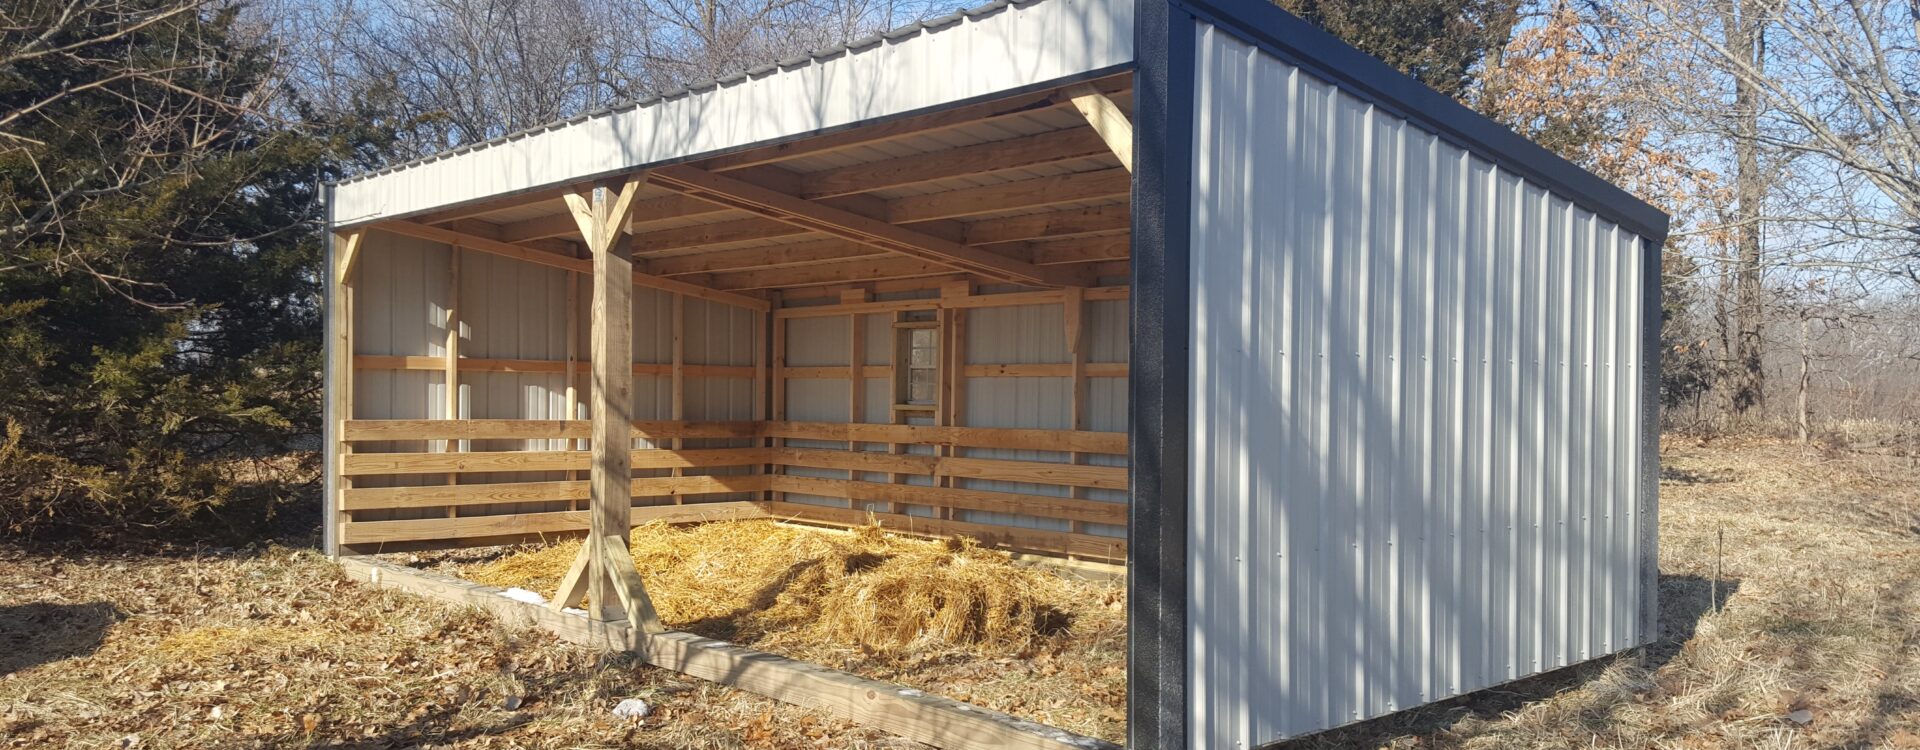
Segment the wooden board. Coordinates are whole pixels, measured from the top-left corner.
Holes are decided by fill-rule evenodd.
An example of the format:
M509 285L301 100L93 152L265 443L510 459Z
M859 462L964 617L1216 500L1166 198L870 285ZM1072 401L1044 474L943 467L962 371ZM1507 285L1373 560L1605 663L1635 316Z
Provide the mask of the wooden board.
M983 524L886 513L880 513L785 502L765 503L768 512L777 518L843 526L860 526L875 524L899 533L931 537L965 536L978 540L985 546L1118 562L1126 559L1126 539L989 524Z
M835 718L881 729L912 740L946 748L1004 748L1010 750L1120 750L1116 745L915 690L681 632L642 634L623 623L605 623L502 596L502 590L374 559L351 557L339 560L343 570L352 580L424 596L459 606L479 607L513 626L539 627L567 641L602 649L634 652L653 665L825 712Z
M872 502L902 503L1035 516L1124 526L1127 518L1127 504L1064 497L858 481L780 475L773 478L772 490Z
M453 454L435 453L359 453L343 457L342 473L346 476L464 472L562 471L591 469L592 451L496 451ZM764 449L750 448L701 449L678 451L666 449L639 449L631 451L631 466L635 469L656 469L740 466L767 463Z
M351 545L509 535L578 533L588 530L593 511L556 511L537 513L468 516L448 518L347 522L342 528L342 543ZM680 523L761 518L768 516L764 510L753 502L735 501L633 508L629 524L635 526L651 522Z
M382 509L478 505L587 499L589 484L583 480L516 482L415 487L357 488L344 491L342 501L347 511ZM631 494L637 498L674 497L705 494L764 491L770 488L770 475L703 475L638 478L631 480Z

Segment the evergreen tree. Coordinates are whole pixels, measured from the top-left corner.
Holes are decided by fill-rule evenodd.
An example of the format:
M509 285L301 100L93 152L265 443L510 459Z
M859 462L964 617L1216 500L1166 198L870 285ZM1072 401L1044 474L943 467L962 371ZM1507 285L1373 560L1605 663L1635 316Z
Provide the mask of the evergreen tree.
M319 184L348 160L375 157L382 141L372 128L313 121L296 128L267 114L269 101L286 101L274 78L272 47L240 33L233 9L177 0L77 3L29 2L0 11L0 523L15 534L104 536L220 527L250 533L313 482L312 438L319 426Z

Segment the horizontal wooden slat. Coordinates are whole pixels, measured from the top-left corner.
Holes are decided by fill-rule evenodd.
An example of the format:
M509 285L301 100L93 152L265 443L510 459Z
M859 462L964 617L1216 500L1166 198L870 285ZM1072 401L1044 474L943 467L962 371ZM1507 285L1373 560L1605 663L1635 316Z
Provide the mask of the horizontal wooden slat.
M1103 489L1124 490L1128 488L1129 470L1125 467L1090 466L1059 463L954 457L940 458L936 473L940 475L983 480L1067 485Z
M342 524L341 544L361 544L529 534L555 534L584 531L588 526L591 511L561 511L555 512L445 518L350 522ZM758 503L746 501L639 507L632 509L632 523L636 526L646 523L683 523L768 517L768 513Z
M538 360L461 357L458 361L458 369L463 372L484 372L562 374L566 372L567 362L563 360ZM354 368L362 370L389 370L444 371L447 367L447 360L440 356L423 356L355 355ZM753 366L740 366L688 364L683 366L684 375L690 377L752 378L755 374ZM632 371L638 375L670 376L674 370L670 363L635 363ZM573 361L576 372L586 373L591 362L583 359Z
M976 364L964 366L963 373L966 377L1073 377L1072 364ZM1124 363L1088 363L1081 374L1086 377L1128 377L1128 365Z
M587 451L499 451L494 452L442 453L354 453L342 457L343 474L347 476L399 474L584 470L589 468L591 453ZM632 451L632 468L639 469L695 468L768 464L766 448L722 448L685 450L645 449Z
M780 465L853 471L922 474L933 474L937 467L938 458L931 456L852 451L788 448L771 449L769 462Z
M818 440L840 442L905 443L1019 450L1037 450L1125 455L1127 451L1127 433L1059 430L930 426L785 421L764 423L763 437Z
M498 439L590 439L590 422L583 420L539 420L476 419L472 420L348 420L341 439L348 441L375 441ZM701 422L658 420L641 420L632 423L632 438L658 440L677 438L752 438L762 436L764 423L747 421L731 422Z
M1061 555L1072 555L1086 559L1120 562L1126 559L1126 540L1091 535L954 521L824 507L784 502L770 502L761 504L777 518L845 526L861 526L873 523L898 533L935 537L967 536L993 547Z
M350 511L379 509L460 506L563 500L580 500L589 498L589 483L585 481L551 481L380 488L350 488L342 491L342 509ZM719 476L698 475L674 477L637 478L631 481L631 494L635 497L666 497L719 493L764 491L770 488L770 474Z
M772 477L771 490L875 502L903 503L1057 518L1067 520L1120 525L1127 524L1127 504L1063 497L870 482L778 475Z

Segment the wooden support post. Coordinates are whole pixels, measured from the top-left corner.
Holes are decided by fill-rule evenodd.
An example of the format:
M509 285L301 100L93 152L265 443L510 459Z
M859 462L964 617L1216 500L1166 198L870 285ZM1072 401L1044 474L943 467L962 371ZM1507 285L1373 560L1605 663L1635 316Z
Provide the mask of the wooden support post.
M1133 171L1133 128L1125 113L1105 95L1090 85L1078 85L1066 88L1064 93L1071 97L1074 105L1112 150L1129 172Z
M684 397L685 391L685 330L684 295L672 295L671 308L671 375L670 398L671 420L680 421L685 419ZM684 448L683 438L673 437L670 448L677 450ZM674 504L684 504L684 495L676 494L672 496ZM671 476L684 476L684 469L676 467L671 470Z
M568 270L565 295L566 315L566 345L564 415L563 420L578 420L579 403L577 362L578 358L578 321L579 317L578 288L579 274ZM564 450L580 450L587 447L581 441L576 439L563 442ZM580 479L578 471L568 471L569 480ZM570 503L574 510L580 510L580 500Z
M590 530L574 573L563 582L553 605L562 609L575 603L582 588L591 603L590 616L602 620L626 619L636 628L648 633L664 632L627 549L632 513L631 481L632 303L633 274L630 237L622 230L644 175L628 178L617 192L605 187L595 188L589 196L570 192L565 198L588 243L593 265L590 346L591 386L588 399L591 414L592 454L589 476Z
M785 371L786 367L787 331L787 319L775 316L772 325L772 354L771 377L772 418L776 421L783 421L787 420ZM774 501L784 501L785 492L774 491L769 494ZM786 444L785 439L775 437L770 442L772 447L780 447ZM784 467L774 466L773 473L785 473Z
M753 332L753 365L754 369L752 419L762 423L769 419L768 402L770 383L768 368L768 350L770 334L774 325L773 311L759 316ZM758 471L763 474L771 474L771 465L762 465ZM760 499L772 500L774 496L771 491L761 493ZM756 439L755 445L771 446L773 441ZM773 292L773 307L777 310L779 298L778 292Z
M351 514L343 509L345 493L353 487L354 481L343 469L352 451L352 444L344 439L344 423L354 417L354 344L353 328L354 316L353 297L355 265L364 239L364 231L336 233L333 238L335 267L328 271L334 275L335 298L330 301L328 313L331 318L333 340L330 350L332 380L331 387L335 413L334 433L336 454L340 463L328 468L334 473L336 492L332 505L335 511L326 521L334 530L335 548L327 549L328 554L338 554L339 530L343 529Z
M964 351L966 307L942 305L940 311L942 338L939 373L940 377L937 424L945 426L957 426L964 423L965 395L964 375L965 359ZM944 285L941 290L942 301L971 296L974 292L973 281L957 281ZM950 444L941 446L935 453L944 457L958 456L959 448ZM957 486L959 480L951 475L938 477L936 481L939 486L951 488ZM955 513L953 508L944 506L939 509L941 519L953 520Z
M1088 429L1086 402L1086 373L1088 356L1084 322L1085 308L1084 289L1067 289L1063 302L1066 342L1070 355L1070 429L1083 432ZM1070 533L1085 533L1085 521L1071 520L1068 525ZM1072 451L1069 462L1077 465L1085 463L1086 454ZM1079 486L1070 486L1069 497L1085 498L1085 489ZM1076 559L1077 555L1069 554L1069 559Z
M461 275L461 247L453 244L449 249L449 285L444 325L446 334L444 346L445 366L444 373L445 399L444 406L445 418L449 420L461 419L460 404L459 351L461 319L459 312ZM463 448L459 441L449 440L444 443L445 452L460 452ZM446 477L446 484L455 485L459 483L459 473L449 473ZM458 518L458 506L449 505L447 509L447 517Z
M848 423L855 424L864 422L865 378L864 372L866 340L865 331L865 317L856 312L848 316L849 326L849 400ZM855 304L867 302L868 292L863 289L845 291L841 295L841 304ZM853 451L862 450L862 444L856 441L848 441L846 450ZM850 480L860 480L860 473L849 469L846 476ZM857 508L857 503L849 498L849 507Z

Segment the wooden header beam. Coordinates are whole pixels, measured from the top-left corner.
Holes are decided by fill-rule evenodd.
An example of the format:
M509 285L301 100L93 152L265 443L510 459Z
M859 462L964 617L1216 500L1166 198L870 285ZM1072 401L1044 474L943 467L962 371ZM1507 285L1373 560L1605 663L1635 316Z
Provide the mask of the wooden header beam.
M441 227L400 220L375 223L372 228L396 234L457 246L476 251L585 274L593 273L593 261L570 257ZM765 300L718 290L683 281L633 271L630 284L765 312L771 305Z

